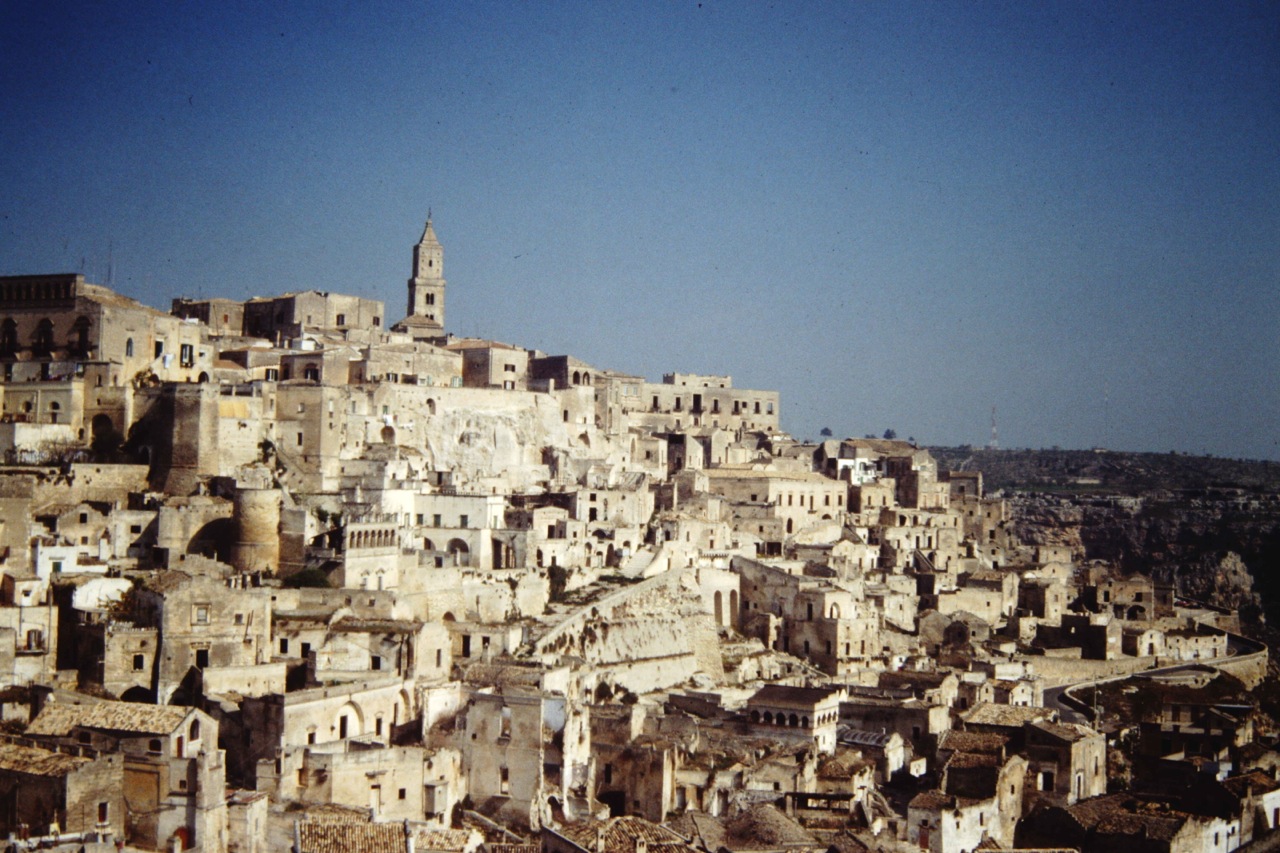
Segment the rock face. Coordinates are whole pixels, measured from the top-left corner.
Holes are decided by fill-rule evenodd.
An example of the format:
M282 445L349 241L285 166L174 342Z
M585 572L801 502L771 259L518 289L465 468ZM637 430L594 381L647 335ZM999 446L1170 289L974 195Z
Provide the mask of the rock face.
M1182 594L1243 610L1246 617L1260 605L1271 611L1275 621L1280 621L1280 579L1272 569L1280 562L1280 495L1254 493L1236 489L1157 492L1139 498L1083 496L1015 495L1009 501L1016 532L1026 543L1071 546L1077 559L1099 559L1114 563L1125 571L1175 579Z
M1240 555L1228 551L1225 555L1215 559L1214 555L1206 555L1197 566L1182 575L1182 588L1185 594L1200 600L1211 601L1234 610L1243 610L1249 607L1258 607L1261 603L1260 596L1253 591L1253 579Z

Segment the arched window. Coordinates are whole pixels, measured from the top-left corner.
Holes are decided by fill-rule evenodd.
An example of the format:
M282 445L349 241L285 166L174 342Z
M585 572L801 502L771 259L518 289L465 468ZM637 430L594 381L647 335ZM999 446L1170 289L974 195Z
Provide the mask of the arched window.
M134 342L132 338L128 338L125 343L125 357L132 357L134 354Z
M18 346L17 335L17 329L15 321L11 318L6 318L0 325L0 355L9 356L16 354Z
M43 356L51 354L53 347L53 327L52 323L48 318L44 318L38 323L33 340L33 350L37 356Z
M84 316L79 316L73 324L69 343L71 351L76 355L85 356L90 353L90 320Z

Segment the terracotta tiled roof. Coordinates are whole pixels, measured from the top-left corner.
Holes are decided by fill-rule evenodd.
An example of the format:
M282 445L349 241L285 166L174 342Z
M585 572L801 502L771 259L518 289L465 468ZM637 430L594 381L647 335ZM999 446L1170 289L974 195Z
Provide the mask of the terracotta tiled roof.
M1080 801L1067 808L1067 812L1082 826L1100 835L1115 835L1167 841L1175 837L1185 824L1190 815L1167 808L1163 805L1138 802L1124 793L1095 797Z
M580 847L596 853L597 848L598 831L603 829L604 853L635 853L637 839L645 841L649 851L655 851L655 845L662 847L673 844L679 849L687 849L683 840L678 834L671 830L640 817L626 816L609 819L603 823L596 821L582 821L560 827L556 831Z
M1084 725L1073 723L1061 723L1039 722L1031 724L1033 727L1054 737L1067 742L1074 742L1085 738L1096 733L1090 728Z
M1245 774L1224 779L1221 784L1237 797L1245 796L1246 788L1251 788L1255 795L1275 791L1280 785L1273 777L1264 772L1255 770Z
M913 808L925 810L939 810L956 807L956 798L938 790L929 790L920 793L913 797L909 804L909 808Z
M89 763L90 759L17 744L0 744L0 770L16 772L37 776L53 777L64 776L84 764Z
M415 849L421 853L429 851L433 853L452 853L465 850L472 843L473 833L467 830L446 830L418 829L415 833ZM500 845L504 847L519 848L506 853L538 853L539 845ZM532 850L525 850L531 846ZM493 844L490 848L491 853Z
M954 730L949 730L943 734L938 746L938 750L952 750L968 752L989 753L998 753L1007 745L1009 738L1003 734Z
M77 727L141 734L169 734L179 727L193 709L185 706L159 705L114 701L104 701L90 704L49 703L27 729L27 734L57 737L64 737Z
M1009 727L1020 727L1029 722L1053 721L1057 716L1055 711L1042 707L1011 706L988 703L981 703L961 717L967 725L987 725Z
M837 692L836 688L816 687L799 687L775 684L766 684L748 700L748 706L755 704L801 708L812 707Z
M1000 756L991 754L962 752L955 752L947 761L945 765L949 768L999 767L1002 763Z
M298 828L301 845L301 853L404 853L407 849L405 827L400 823L386 824L322 821L307 821L298 823Z

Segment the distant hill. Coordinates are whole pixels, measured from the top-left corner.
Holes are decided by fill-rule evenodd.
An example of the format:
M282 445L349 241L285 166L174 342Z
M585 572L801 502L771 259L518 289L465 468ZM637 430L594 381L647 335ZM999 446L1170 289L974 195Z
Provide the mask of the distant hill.
M1262 492L1280 491L1280 462L1255 461L1169 453L1137 453L1101 450L996 450L968 447L928 447L938 462L939 470L975 470L983 472L985 489L990 492L1000 489L1071 494L1092 493L1137 495L1162 490L1241 489Z

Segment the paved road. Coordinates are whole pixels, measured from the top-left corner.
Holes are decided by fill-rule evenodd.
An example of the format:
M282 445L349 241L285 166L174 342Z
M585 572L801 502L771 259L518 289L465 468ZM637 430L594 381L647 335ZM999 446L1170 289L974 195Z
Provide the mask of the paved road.
M1063 721L1091 725L1089 718L1061 700L1064 691L1081 685L1064 685L1044 690L1044 706L1056 709ZM1203 666L1213 666L1222 659L1184 662L1154 669L1140 670L1124 678L1140 675L1169 674L1181 671L1190 671ZM1260 651L1266 647L1262 643L1232 634L1228 634L1228 658ZM1081 682L1087 684L1092 682Z

